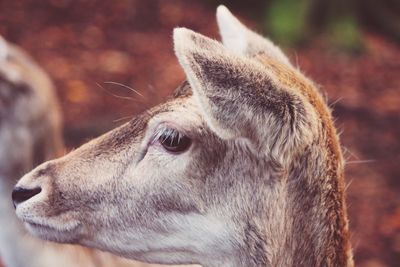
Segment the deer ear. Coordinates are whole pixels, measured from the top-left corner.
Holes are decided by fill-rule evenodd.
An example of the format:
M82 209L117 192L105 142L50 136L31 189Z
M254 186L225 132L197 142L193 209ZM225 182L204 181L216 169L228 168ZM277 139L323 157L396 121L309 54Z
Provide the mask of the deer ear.
M276 46L269 40L249 29L244 25L224 6L220 5L217 9L216 17L223 44L230 50L243 55L251 57L262 54L287 65L291 65L288 59L281 49Z
M292 90L288 90L279 85L271 72L258 62L236 54L226 49L221 43L184 28L176 28L174 32L174 46L177 57L193 90L194 95L203 111L204 116L211 129L223 139L247 138L259 147L267 145L269 149L284 149L280 145L290 145L290 133L297 122L297 118L305 113L302 98Z

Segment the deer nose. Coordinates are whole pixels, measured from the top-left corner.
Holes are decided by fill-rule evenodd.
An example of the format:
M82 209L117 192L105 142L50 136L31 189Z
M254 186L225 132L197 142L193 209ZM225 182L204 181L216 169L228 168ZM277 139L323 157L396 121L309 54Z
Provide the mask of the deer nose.
M32 189L27 189L20 187L15 187L13 191L12 192L12 200L15 208L18 204L19 204L27 200L40 193L42 190L40 187Z

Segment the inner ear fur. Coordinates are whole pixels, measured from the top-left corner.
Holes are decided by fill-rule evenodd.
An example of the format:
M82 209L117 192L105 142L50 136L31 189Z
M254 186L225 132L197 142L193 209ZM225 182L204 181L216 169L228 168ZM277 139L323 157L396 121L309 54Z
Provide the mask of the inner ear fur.
M309 142L312 138L310 131L313 127L308 117L313 112L301 94L280 84L278 79L261 63L228 51L221 43L184 28L176 28L174 32L174 40L175 52L193 90L195 96L211 129L222 138L226 139L247 138L257 152L267 152L275 157L283 160L294 147L298 147L305 142Z

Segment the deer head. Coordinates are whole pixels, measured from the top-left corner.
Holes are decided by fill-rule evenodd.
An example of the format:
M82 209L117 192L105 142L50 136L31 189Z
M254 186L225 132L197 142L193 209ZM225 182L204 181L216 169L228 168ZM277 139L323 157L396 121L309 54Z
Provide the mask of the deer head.
M217 17L223 44L184 28L176 28L173 33L175 52L187 78L168 101L134 118L128 123L87 143L63 157L44 163L23 177L12 192L17 214L33 235L57 242L76 243L109 251L122 256L152 263L173 264L198 263L207 266L351 266L351 254L347 236L347 221L343 193L343 175L341 151L329 110L312 83L294 68L282 51L269 41L244 27L224 6L217 9Z

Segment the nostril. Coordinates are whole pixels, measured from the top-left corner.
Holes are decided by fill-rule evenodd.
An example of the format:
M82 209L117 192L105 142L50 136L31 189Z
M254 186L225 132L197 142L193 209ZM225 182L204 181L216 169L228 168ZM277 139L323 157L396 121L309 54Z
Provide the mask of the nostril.
M27 200L40 193L41 192L41 188L27 189L19 187L15 187L12 193L12 200L15 208L18 204L19 204Z

